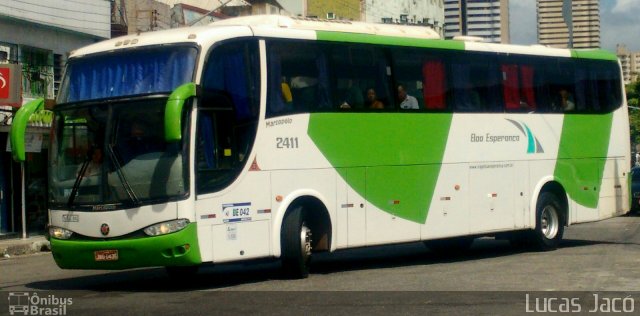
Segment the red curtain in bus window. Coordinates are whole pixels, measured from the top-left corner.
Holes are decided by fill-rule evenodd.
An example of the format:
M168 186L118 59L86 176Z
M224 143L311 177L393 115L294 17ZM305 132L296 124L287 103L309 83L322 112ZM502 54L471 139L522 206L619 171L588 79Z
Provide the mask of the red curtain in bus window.
M520 108L520 97L519 88L518 69L518 65L502 65L501 68L503 75L503 91L505 103L506 110L516 110Z
M443 61L428 61L423 63L423 67L422 67L424 87L423 88L423 95L425 103L425 107L428 109L446 109L445 94L445 71Z
M522 65L520 66L521 80L522 80L521 91L523 97L523 101L527 103L529 110L535 110L537 105L536 104L534 90L534 70L532 66L528 66Z

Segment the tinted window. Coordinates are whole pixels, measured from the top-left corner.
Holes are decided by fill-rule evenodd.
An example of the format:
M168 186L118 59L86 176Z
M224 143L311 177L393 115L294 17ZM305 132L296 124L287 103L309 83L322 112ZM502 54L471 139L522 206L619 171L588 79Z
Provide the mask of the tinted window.
M259 110L259 63L257 42L253 41L228 43L215 48L208 58L202 82L203 91L198 111L197 128L196 167L197 176L196 181L196 187L198 194L212 192L223 188L233 181L238 175L247 162L256 135Z
M454 109L460 112L489 112L502 111L502 107L500 95L500 73L494 58L487 54L458 54L452 59L451 66Z
M402 85L406 89L407 95L415 97L419 105L419 109L436 110L442 110L447 109L448 105L447 98L450 98L447 81L449 77L445 57L443 53L436 52L417 49L398 49L393 51L394 68L395 78L398 85Z
M619 107L621 103L621 85L618 66L617 63L612 62L594 61L580 61L577 63L575 83L576 89L576 99L579 109L584 111L599 112L607 112Z
M372 45L331 45L331 63L335 79L332 86L334 93L333 104L344 109L359 110L393 109L394 98L390 88L391 68L388 64L383 50ZM368 91L374 91L375 101L368 99Z
M617 63L594 60L477 52L467 52L414 48L384 47L366 44L326 43L291 41L273 41L268 46L269 78L267 116L320 111L421 110L437 111L476 112L603 113L619 107L622 99L619 69Z
M329 88L328 59L322 45L316 43L287 41L274 41L269 43L268 52L268 63L269 67L267 117L296 113L330 109L332 106Z

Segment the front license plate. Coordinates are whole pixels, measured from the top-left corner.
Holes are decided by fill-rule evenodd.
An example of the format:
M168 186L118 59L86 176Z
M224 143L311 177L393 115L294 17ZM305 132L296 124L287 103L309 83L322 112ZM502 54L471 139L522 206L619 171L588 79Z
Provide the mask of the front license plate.
M117 261L118 259L118 250L100 250L94 252L95 260L96 261Z

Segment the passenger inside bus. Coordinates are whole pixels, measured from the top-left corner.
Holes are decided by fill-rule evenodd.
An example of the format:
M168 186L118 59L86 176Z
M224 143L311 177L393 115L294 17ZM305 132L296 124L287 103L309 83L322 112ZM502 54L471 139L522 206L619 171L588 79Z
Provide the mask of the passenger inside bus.
M341 109L359 109L363 107L365 102L363 96L358 79L348 79L348 87L344 94L343 102L339 105Z
M365 103L367 108L372 109L384 109L384 104L378 99L375 91L374 88L368 88L367 90L366 97L366 101Z
M561 110L565 112L575 110L575 102L572 95L571 94L566 88L561 88L559 92L559 105Z
M399 85L397 90L398 92L398 98L400 102L400 108L403 109L419 109L419 105L417 99L414 97L408 94L407 93L403 85Z
M100 174L102 166L103 158L103 153L101 148L95 148L90 151L91 158L87 165L85 170L83 176L94 176ZM76 175L79 175L82 170L83 165L79 165L77 170Z
M119 149L122 155L123 161L125 164L138 156L149 153L159 151L163 151L163 145L159 142L157 138L152 135L150 127L140 120L134 120L131 124L130 129L130 133L125 141L123 146L119 146Z

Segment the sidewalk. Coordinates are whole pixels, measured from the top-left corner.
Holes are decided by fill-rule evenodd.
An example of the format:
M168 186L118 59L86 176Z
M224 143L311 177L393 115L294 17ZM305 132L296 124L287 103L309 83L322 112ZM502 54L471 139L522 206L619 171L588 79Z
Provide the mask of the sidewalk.
M47 241L43 235L39 235L37 236L31 236L26 239L17 238L7 239L0 239L0 259L7 259L18 255L22 255L35 253L43 251L50 251L50 244L48 240Z

